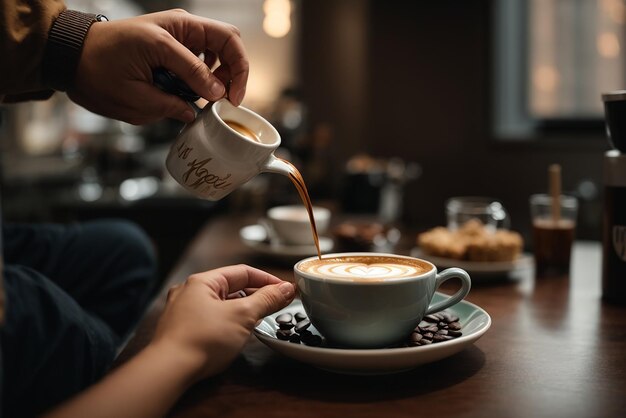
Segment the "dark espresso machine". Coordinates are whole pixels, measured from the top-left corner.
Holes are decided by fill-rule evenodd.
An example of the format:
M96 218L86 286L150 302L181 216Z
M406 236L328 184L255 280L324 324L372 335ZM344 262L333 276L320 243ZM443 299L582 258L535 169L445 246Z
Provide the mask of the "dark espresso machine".
M607 135L612 149L605 154L604 161L604 219L603 242L602 294L604 299L610 302L626 305L626 89L602 94L604 104Z

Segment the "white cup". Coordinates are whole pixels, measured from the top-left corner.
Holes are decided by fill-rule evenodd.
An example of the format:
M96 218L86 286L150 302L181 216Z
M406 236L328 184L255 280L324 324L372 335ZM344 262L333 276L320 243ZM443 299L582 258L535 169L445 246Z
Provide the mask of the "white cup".
M302 205L294 205L292 206L279 206L269 209L266 215L265 224L272 242L273 243L284 245L314 245L314 241L307 209ZM326 208L313 206L313 214L315 219L317 231L320 236L327 231L330 222L331 214L330 210Z
M235 107L226 99L222 99L201 110L194 121L184 127L171 147L166 162L167 169L175 180L196 196L210 200L219 200L261 172L271 172L287 175L293 170L290 165L275 157L273 153L281 142L280 135L269 122L257 114L243 107ZM228 126L223 120L231 120L245 126L257 136L259 141L250 139Z

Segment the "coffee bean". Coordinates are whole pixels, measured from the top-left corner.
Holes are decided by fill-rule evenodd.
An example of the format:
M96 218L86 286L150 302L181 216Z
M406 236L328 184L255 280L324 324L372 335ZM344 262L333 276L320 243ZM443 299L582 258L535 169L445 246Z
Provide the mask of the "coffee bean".
M423 319L426 321L433 323L438 323L442 318L437 315L439 314L429 314L431 315L426 315Z
M295 318L296 322L299 322L307 318L306 314L302 312L298 312L295 314Z
M433 338L433 342L440 342L448 340L453 339L453 337L446 335L436 334Z
M448 331L449 330L441 329L435 333L437 334L435 335L448 335Z
M408 342L408 345L411 346L416 346L420 345L420 341L424 338L423 337L420 333L416 332L412 333Z
M418 328L424 328L430 326L431 324L430 322L423 320L418 324Z
M459 321L459 317L447 311L444 311L440 313L443 317L444 321L450 323Z
M295 326L295 331L298 333L300 333L308 328L311 324L310 320L308 318L298 322Z
M298 332L300 334L301 338L304 338L306 336L313 335L312 332L306 329L301 331L295 331Z
M276 333L277 338L281 340L289 340L290 336L292 335L291 330L282 330L278 329Z
M430 325L430 326L423 329L424 332L430 332L434 333L438 331L440 329L435 325Z
M462 336L462 332L461 331L453 330L448 330L448 335L456 338Z
M461 324L457 321L450 323L448 327L449 327L450 330L460 330L461 328Z
M301 339L304 344L310 346L320 346L322 343L322 339L319 335L311 334L306 334L301 336Z
M432 339L434 334L429 332L428 333L424 333L423 336L424 339L428 339L430 340Z
M441 329L444 328L448 328L448 323L444 322L439 322L437 326Z
M293 317L291 314L287 313L283 313L275 318L277 324L284 324L291 323L293 319Z
M299 344L301 341L301 339L299 335L294 333L289 338L289 342Z
M419 341L419 345L428 345L433 343L433 341L427 339L423 339Z
M287 322L289 323L279 323L278 325L281 330L289 330L293 328L294 326L295 325L291 322Z

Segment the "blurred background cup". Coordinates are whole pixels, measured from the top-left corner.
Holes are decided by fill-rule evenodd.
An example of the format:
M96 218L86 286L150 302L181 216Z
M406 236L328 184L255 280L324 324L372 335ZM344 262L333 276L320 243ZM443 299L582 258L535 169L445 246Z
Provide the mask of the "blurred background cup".
M626 118L623 116L626 115L626 90L619 90L602 94L602 97L604 105L606 130L610 144L614 149L618 149L622 152L626 152Z
M308 214L306 208L301 205L291 205L273 207L267 211L266 218L263 222L267 229L272 244L289 245L314 245L314 239ZM328 229L331 217L331 211L326 208L314 206L313 211L317 229L319 236L324 235Z
M510 219L503 205L495 199L489 197L471 196L453 197L446 202L446 207L447 225L450 230L456 230L469 220L476 219L480 221L488 231L494 232L498 228L503 228L508 229L510 226Z
M577 198L570 196L560 195L558 216L555 215L552 196L545 194L535 194L530 197L530 205L533 234L533 245L537 276L554 275L565 275L569 273L572 245L574 240L578 208Z

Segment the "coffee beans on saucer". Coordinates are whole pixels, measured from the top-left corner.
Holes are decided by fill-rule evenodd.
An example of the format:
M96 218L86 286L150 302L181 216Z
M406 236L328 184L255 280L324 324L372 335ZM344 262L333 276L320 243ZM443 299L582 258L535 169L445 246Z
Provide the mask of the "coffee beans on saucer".
M322 343L322 338L318 335L316 335L307 329L311 324L307 316L302 312L298 312L294 315L286 313L277 316L275 319L278 329L276 333L277 338L281 340L288 341L292 343L298 344L302 343L309 346L320 346Z
M446 310L425 316L409 337L406 343L407 346L421 346L450 340L462 336L461 327L458 316Z
M428 345L451 340L462 336L461 325L457 315L447 310L432 314L426 315L407 339L401 346L406 347L412 347ZM307 316L302 311L295 314L284 313L279 315L274 319L278 328L276 331L276 337L281 340L297 344L302 343L309 346L320 346L323 342L323 338L308 330L311 324Z

